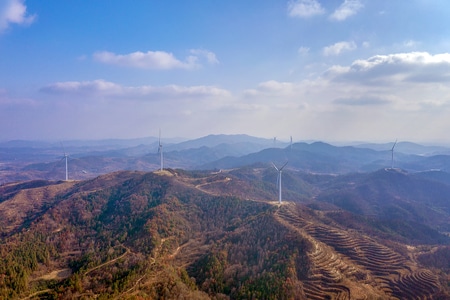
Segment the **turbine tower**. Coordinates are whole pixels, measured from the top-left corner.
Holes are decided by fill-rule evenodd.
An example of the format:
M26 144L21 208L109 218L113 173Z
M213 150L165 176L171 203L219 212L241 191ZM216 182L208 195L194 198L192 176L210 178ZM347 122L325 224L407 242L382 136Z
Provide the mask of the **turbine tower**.
M62 145L64 155L62 159L61 160L65 159L65 181L68 181L68 155L65 150L63 143L61 141L61 147Z
M397 138L393 145L390 151L391 151L391 169L393 169L394 159L394 150L397 143Z
M164 166L163 165L163 147L161 141L161 130L159 130L159 143L158 152L160 155L160 171L163 171Z
M282 190L281 177L283 168L287 165L288 162L286 162L283 166L279 168L272 162L273 167L277 170L278 174L277 178L279 197L278 196L279 202L280 205L282 201Z

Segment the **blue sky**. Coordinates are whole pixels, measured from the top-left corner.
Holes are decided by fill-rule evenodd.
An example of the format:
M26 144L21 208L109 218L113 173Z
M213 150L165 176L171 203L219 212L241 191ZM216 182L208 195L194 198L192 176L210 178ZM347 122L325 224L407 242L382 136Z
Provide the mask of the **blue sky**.
M392 141L396 139L420 142L436 142L450 144L450 20L450 2L445 0L332 0L184 1L112 0L85 1L67 0L0 0L0 140L21 139L88 139L157 136L160 127L164 136L194 138L210 134L230 134L241 133L270 138L276 135L279 139L339 141Z

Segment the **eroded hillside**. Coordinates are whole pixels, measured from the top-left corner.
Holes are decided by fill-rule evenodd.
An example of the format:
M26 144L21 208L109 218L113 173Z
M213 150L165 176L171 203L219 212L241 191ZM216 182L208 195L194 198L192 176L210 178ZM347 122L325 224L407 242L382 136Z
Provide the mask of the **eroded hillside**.
M0 187L1 254L3 259L0 268L0 299L51 298L66 299L82 298L115 299L174 299L182 297L189 299L443 299L448 297L446 274L449 270L432 263L445 253L446 245L411 245L397 238L398 234L389 234L377 227L378 223L330 205L326 206L314 200L326 180L292 176L286 180L294 186L286 191L294 201L286 201L281 205L274 201L276 188L262 178L272 176L261 169L247 169L228 172L190 172L169 170L154 173L134 172L117 172L80 182L30 182L26 184L11 184Z

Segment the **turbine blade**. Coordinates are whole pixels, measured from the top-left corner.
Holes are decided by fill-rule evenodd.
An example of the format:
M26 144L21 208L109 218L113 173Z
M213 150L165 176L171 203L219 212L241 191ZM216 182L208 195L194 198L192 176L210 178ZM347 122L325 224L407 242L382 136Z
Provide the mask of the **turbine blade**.
M159 147L161 147L161 129L159 129Z
M273 162L271 162L271 163L276 170L279 171L279 170Z
M286 163L278 170L280 171L287 165L288 161L286 161Z
M394 149L397 143L397 138L393 145L391 151L394 151Z
M63 149L64 156L66 156L66 153L65 148L62 142L63 141L60 142Z

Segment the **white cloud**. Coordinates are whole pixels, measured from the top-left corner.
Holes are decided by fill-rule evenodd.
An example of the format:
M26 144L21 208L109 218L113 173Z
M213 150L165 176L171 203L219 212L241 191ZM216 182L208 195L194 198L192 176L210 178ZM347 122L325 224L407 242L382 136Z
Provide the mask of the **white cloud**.
M291 0L288 4L288 15L292 17L295 17L306 18L325 13L325 11L322 7L318 1L314 0Z
M51 94L63 94L75 96L95 97L114 98L132 99L163 100L169 98L196 98L219 97L227 97L231 94L226 90L212 86L180 86L176 85L156 86L149 86L151 85L133 87L125 86L103 80L96 80L92 81L83 81L59 82L48 85L42 88L40 91Z
M403 45L405 47L409 48L413 48L419 45L420 43L416 41L412 40L408 40L404 42Z
M356 44L352 41L353 42L348 42L342 41L329 46L323 48L323 54L326 56L336 56L340 54L345 51L351 51L356 49L357 48Z
M184 61L179 60L171 53L160 51L149 51L144 53L139 51L127 54L116 54L108 51L96 52L93 56L96 61L107 64L128 67L146 69L168 70L173 69L193 69L201 66L201 60L205 59L208 64L218 64L219 62L215 54L210 51L202 49L193 49L189 51L192 55L188 56Z
M348 80L368 84L382 83L391 85L402 82L443 83L450 83L450 53L432 55L426 52L410 52L408 53L402 53L386 55L377 55L364 60L356 60L351 65L346 67L340 66L334 66L325 73L335 80Z
M214 53L208 50L202 49L191 49L190 52L192 54L199 58L203 58L202 57L206 58L207 62L210 64L219 64L219 61Z
M123 89L120 85L102 80L96 80L92 81L77 81L57 82L46 86L41 89L41 91L52 94L67 94L90 95L118 95L123 93Z
M342 21L353 15L355 15L359 10L363 8L363 4L358 0L346 0L330 15L330 19L337 21Z
M298 53L303 56L307 55L309 53L310 49L310 48L302 46L302 48L301 46L298 50Z
M24 5L24 0L2 0L0 3L0 32L5 30L12 24L24 25L28 25L32 23L36 19L36 15L27 15L27 8L25 4Z
M98 52L93 55L94 59L102 63L127 67L147 69L158 69L162 70L175 69L191 69L197 67L196 57L192 56L187 57L184 62L177 59L173 54L162 51L149 51L145 53L140 51L122 55L106 51Z

